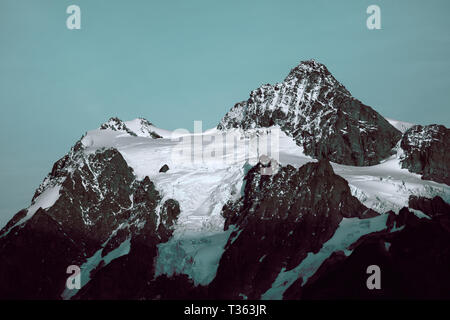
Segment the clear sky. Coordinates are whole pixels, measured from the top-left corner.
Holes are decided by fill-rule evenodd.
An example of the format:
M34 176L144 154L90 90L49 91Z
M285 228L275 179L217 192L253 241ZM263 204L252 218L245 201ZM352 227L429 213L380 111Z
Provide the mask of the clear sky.
M1 115L0 138L0 227L20 208L27 207L35 190L56 160L63 156L85 131L96 128L113 115L128 120L141 116L166 129L185 128L192 131L194 120L202 120L205 128L213 127L236 102L247 99L250 91L265 83L274 83L283 80L291 68L303 60L314 58L325 64L338 80L346 86L354 96L387 117L420 124L440 123L449 127L450 73L450 0L417 1L413 0L269 0L164 0L0 0L0 97ZM366 26L366 8L374 3L381 8L382 30L368 30ZM67 30L66 25L66 9L71 3L81 7L81 30Z

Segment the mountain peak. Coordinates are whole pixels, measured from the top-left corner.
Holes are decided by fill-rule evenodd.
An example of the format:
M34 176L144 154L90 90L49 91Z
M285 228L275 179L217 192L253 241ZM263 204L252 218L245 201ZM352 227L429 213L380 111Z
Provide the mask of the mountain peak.
M287 76L284 81L287 82L297 83L298 82L302 83L307 84L311 87L319 90L323 87L327 87L334 88L344 94L350 96L350 92L338 81L333 76L325 65L313 59L309 60L301 61L296 67L291 70Z
M127 133L132 136L145 137L150 137L156 139L162 137L154 131L153 124L146 119L141 117L133 120L124 122L120 119L116 117L111 117L109 120L100 126L100 130L104 130L109 129L114 131L118 131Z
M136 133L135 133L129 129L125 123L120 119L116 117L111 117L108 121L104 123L100 126L100 130L104 130L109 129L115 131L120 131L125 132L133 136L136 136Z
M240 128L244 129L278 126L299 145L303 147L306 154L320 159L325 158L337 163L357 166L377 164L383 159L389 156L391 150L402 135L380 115L374 110L352 97L351 93L330 73L326 66L314 60L306 60L293 68L283 82L275 85L264 85L252 91L248 100L238 103L226 114L218 125L218 129Z
M324 72L329 73L327 67L323 64L314 59L309 59L311 60L305 60L300 62L295 68L291 70L291 72L295 71L310 72Z

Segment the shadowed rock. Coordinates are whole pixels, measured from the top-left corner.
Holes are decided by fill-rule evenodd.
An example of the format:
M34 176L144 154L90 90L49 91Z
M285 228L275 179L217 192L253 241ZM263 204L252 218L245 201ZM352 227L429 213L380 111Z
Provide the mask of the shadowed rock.
M402 168L405 168L412 172L417 173L422 175L422 179L434 181L450 185L450 130L441 125L432 125L424 126L416 125L407 130L403 136L400 145L402 153L400 157Z

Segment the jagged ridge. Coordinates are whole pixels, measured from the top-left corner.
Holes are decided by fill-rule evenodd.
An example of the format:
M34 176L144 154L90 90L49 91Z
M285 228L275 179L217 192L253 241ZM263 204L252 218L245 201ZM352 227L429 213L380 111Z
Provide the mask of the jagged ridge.
M249 99L236 104L223 118L217 127L222 130L236 128L245 129L278 126L287 134L293 137L299 146L303 146L305 153L319 159L325 158L337 163L360 166L377 164L383 159L390 155L392 149L401 137L401 133L373 109L352 97L349 91L335 79L324 65L313 60L302 62L290 72L283 82L275 85L266 84L251 92Z

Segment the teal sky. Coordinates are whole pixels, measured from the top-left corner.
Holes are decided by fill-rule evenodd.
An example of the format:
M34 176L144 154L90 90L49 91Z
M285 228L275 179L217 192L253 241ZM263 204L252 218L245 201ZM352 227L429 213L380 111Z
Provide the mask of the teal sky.
M420 124L440 123L449 127L450 22L450 1L378 0L294 0L290 1L240 0L127 1L119 0L0 0L0 94L1 116L0 137L0 227L18 210L28 205L35 190L56 160L63 156L84 132L95 128L112 116L128 120L141 116L166 129L184 128L192 130L194 120L203 120L204 128L214 127L223 115L237 102L248 98L249 92L264 83L280 82L299 61L314 58L325 64L338 80L346 86L354 96L387 117ZM370 31L366 27L366 8L373 3L381 7L382 29ZM67 30L66 25L66 8L72 4L80 5L82 15L81 30Z

